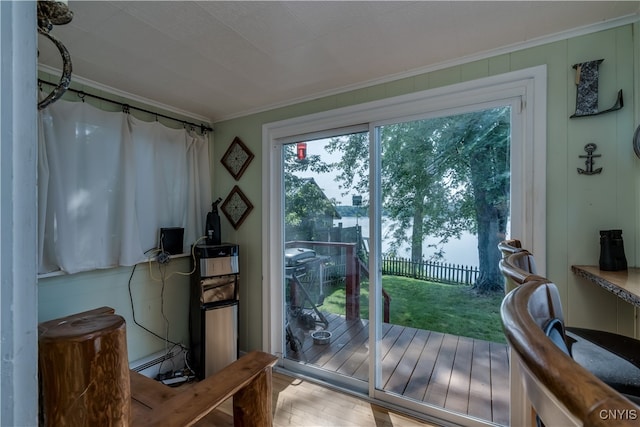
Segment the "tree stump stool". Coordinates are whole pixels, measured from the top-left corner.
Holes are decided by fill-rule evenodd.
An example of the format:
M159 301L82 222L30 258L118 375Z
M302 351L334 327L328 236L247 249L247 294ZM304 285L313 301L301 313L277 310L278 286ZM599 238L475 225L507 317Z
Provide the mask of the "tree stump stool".
M41 323L39 327L39 363L41 414L41 426L129 426L131 412L131 397L126 337L125 320L121 316L98 310L95 310Z

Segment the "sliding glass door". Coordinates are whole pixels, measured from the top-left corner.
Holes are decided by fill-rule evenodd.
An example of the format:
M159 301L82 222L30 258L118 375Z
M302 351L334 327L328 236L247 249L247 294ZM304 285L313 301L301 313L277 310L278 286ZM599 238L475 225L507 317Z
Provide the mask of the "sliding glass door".
M270 351L281 355L281 366L290 371L454 423L508 424L509 403L508 358L499 318L499 306L505 289L498 268L498 241L514 234L544 255L544 202L544 176L534 172L544 161L544 138L533 138L536 118L532 101L526 109L525 98L543 100L544 88L531 82L542 70L533 70L531 76L482 89L469 84L460 85L454 98L426 94L395 98L393 103L376 103L265 125L265 139L271 153L265 165L265 276L268 281L263 291L269 322L264 335Z
M380 367L374 387L382 397L407 401L414 406L432 406L497 423L508 423L508 356L499 316L499 307L504 294L503 279L498 269L500 254L496 245L510 233L510 181L511 105L498 106L414 120L394 121L376 126L374 132L380 155L379 174L381 223L379 262L381 290L371 296L384 295L382 307L378 314L379 341L375 364Z

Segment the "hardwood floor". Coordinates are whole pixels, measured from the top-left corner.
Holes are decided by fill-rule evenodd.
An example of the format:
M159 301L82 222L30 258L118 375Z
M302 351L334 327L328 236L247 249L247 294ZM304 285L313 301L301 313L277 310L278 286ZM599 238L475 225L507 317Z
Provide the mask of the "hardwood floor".
M371 426L382 427L434 427L436 424L430 424L367 402L356 397L326 388L308 381L293 378L280 373L273 372L273 391L274 427L287 426L314 426L367 427ZM204 427L216 426L220 427L233 426L231 399L221 405L217 410L198 422L195 426ZM188 387L188 384L180 387Z

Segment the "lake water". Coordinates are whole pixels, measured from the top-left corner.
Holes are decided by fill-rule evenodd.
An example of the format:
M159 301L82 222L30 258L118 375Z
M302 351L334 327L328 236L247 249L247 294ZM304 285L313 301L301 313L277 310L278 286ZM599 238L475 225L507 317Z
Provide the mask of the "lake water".
M457 265L474 266L478 266L479 262L478 260L477 237L469 233L463 233L460 239L455 240L451 239L447 244L443 245L444 258L443 262ZM370 237L369 230L369 222L367 217L343 217L342 219L334 221L334 226L341 222L343 227L353 227L357 224L362 227L362 234L365 238ZM383 238L382 245L382 249L383 253L388 252L390 245L390 240L384 238L388 231L390 224L390 220L383 218L382 229L382 234ZM434 249L428 246L428 245L437 241L436 239L428 238L423 242L423 253L426 259L434 253ZM407 244L398 251L398 255L402 257L410 257L410 245Z

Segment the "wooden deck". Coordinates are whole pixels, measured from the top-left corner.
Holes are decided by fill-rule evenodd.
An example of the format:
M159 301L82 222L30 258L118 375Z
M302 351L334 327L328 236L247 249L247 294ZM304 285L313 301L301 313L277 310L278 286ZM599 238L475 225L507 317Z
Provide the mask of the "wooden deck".
M507 425L509 418L509 374L507 345L384 323L383 327L381 348L383 389L408 398L424 402L501 425ZM294 352L287 348L287 358L308 363L326 370L336 372L366 381L368 377L368 320L348 321L342 316L325 313L332 333L331 343L327 345L314 344L312 338L306 332L301 351Z

